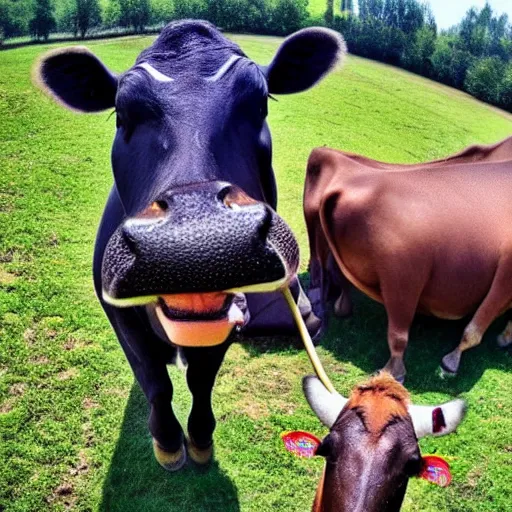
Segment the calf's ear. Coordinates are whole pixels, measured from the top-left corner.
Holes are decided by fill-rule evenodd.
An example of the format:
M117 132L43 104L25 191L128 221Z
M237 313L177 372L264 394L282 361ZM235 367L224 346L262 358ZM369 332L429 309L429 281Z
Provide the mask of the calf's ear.
M343 37L338 33L332 30L323 28L306 28L291 35L282 43L270 65L261 68L266 76L270 94L289 94L303 91L313 86L319 81L341 61L346 53L346 47Z
M112 108L115 104L115 98L117 90L117 77L107 69L97 57L84 47L72 47L51 52L45 55L36 63L34 71L34 80L39 87L70 109L82 112L96 112Z
M422 468L418 476L420 478L428 481L441 487L445 487L449 485L452 479L449 463L444 458L434 455L427 455L422 458Z

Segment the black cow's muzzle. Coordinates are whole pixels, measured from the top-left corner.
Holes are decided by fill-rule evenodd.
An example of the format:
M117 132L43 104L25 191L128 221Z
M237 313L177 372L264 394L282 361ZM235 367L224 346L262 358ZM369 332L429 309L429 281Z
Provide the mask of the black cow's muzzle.
M247 196L238 187L222 182L210 182L172 190L140 214L125 221L111 237L104 254L102 270L103 298L109 304L120 307L157 303L157 314L171 341L185 345L194 344L212 345L224 341L233 326L244 321L234 298L236 292L256 292L273 291L284 287L297 271L299 260L298 245L289 227L270 207ZM213 330L217 332L216 336L204 334ZM231 326L224 337L219 334L227 330Z

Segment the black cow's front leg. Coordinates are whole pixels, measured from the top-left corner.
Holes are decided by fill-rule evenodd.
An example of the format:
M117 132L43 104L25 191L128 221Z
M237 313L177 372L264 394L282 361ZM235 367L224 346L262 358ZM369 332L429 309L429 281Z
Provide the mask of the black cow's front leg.
M183 431L173 411L171 403L173 394L173 388L167 369L167 364L171 362L176 349L158 338L151 329L144 311L135 308L119 309L103 304L108 317L115 331L136 378L142 389L150 405L149 429L153 439L153 446L155 457L164 468L170 471L175 471L181 468L186 462L186 454Z
M212 391L218 371L231 342L227 341L222 344L214 347L187 348L183 349L188 364L187 375L187 383L193 399L192 407L188 421L188 429L189 437L188 452L191 459L198 464L205 464L210 461L213 451L213 433L215 429L216 423L212 408Z

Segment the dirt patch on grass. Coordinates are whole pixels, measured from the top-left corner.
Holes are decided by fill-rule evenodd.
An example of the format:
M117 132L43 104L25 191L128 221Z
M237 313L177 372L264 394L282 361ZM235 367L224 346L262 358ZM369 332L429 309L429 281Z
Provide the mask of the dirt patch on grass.
M72 468L71 467L70 474L72 476L79 476L88 472L89 470L89 464L84 450L79 451L79 459L76 465Z
M73 509L77 499L77 497L73 494L74 490L73 485L69 482L64 482L54 489L51 495L46 498L46 502L50 505L56 505L58 504L63 506L65 510L69 510Z
M0 406L0 414L6 414L12 411L14 407L16 400L14 397L8 397Z
M73 467L69 469L69 476L66 476L62 482L53 490L51 495L46 498L46 503L53 505L59 505L66 510L74 509L78 498L75 493L75 489L80 484L78 479L89 472L90 467L84 450L80 450L77 463Z
M30 358L29 362L32 364L40 365L44 365L49 363L49 358L43 355L39 355L32 358Z
M69 369L61 372L57 374L57 378L59 381L63 381L71 379L77 376L78 376L79 372L77 368L71 368Z
M0 286L8 286L13 285L16 281L17 277L13 274L1 268L0 269Z
M29 346L33 345L36 339L36 334L35 330L31 328L27 328L24 332L23 337L25 341Z
M263 402L255 400L250 397L244 397L237 401L235 405L234 410L239 411L240 414L247 416L251 419L255 421L264 418L268 417L270 413L267 404Z
M24 395L26 388L26 384L22 383L17 383L12 385L9 389L9 395L19 397Z
M70 351L88 346L93 344L93 342L89 340L85 339L80 339L80 338L73 335L69 335L63 345L64 350Z
M99 407L99 404L95 401L92 399L88 397L87 397L83 400L82 404L83 408L87 410L94 409Z

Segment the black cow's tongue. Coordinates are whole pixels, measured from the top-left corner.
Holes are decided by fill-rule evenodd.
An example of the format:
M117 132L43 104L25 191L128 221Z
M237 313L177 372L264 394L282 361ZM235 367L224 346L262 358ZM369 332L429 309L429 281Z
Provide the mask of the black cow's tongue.
M167 295L162 297L156 309L157 316L169 339L174 344L184 346L213 346L223 343L236 325L243 325L245 316L232 297L224 293L194 293L190 294Z

